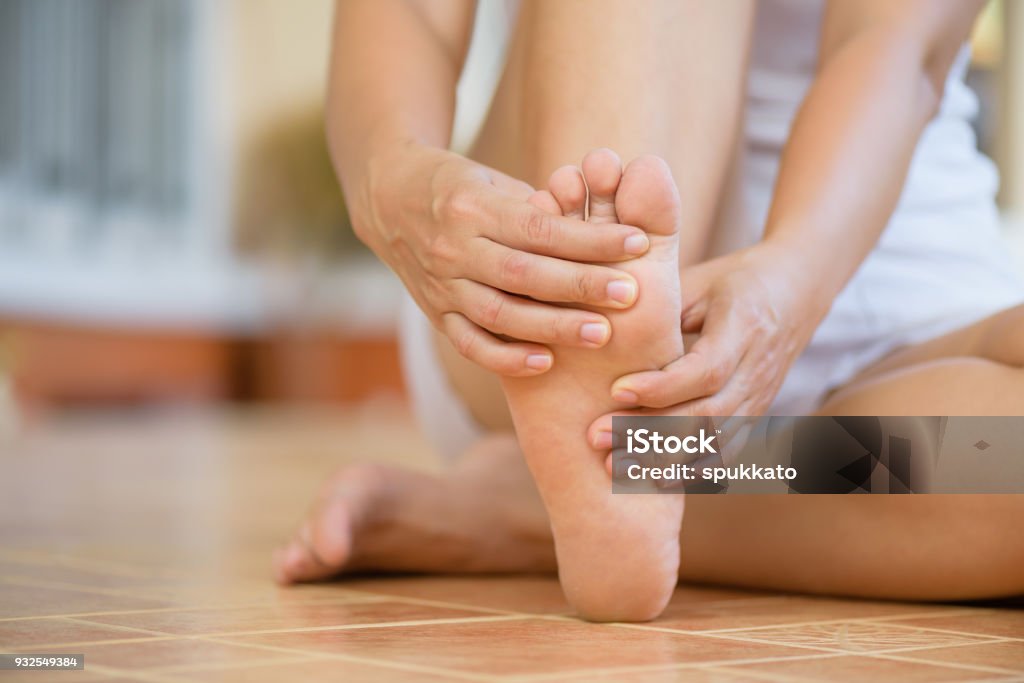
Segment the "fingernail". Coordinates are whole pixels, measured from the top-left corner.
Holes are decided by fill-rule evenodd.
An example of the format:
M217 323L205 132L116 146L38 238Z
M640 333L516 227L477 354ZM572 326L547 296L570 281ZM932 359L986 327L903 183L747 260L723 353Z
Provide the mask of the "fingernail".
M611 282L607 286L607 294L609 298L619 303L627 305L632 304L636 297L636 286L632 281L626 280L616 280Z
M643 233L635 233L624 240L624 249L627 254L638 255L644 254L648 251L650 244L648 237Z
M612 397L614 401L634 405L638 403L639 399L638 395L632 391L624 389L614 390Z
M612 434L610 431L602 430L595 435L592 444L593 447L598 450L611 448L613 441Z
M580 329L580 336L583 340L596 345L603 345L608 339L610 332L609 326L604 323L584 323Z
M531 354L527 356L525 363L528 368L535 370L546 370L550 367L552 362L551 357L545 354Z

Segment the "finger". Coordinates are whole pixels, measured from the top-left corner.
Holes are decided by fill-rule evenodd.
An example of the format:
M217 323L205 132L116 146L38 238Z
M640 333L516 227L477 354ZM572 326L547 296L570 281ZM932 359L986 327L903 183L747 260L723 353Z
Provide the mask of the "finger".
M589 348L599 348L605 345L611 336L611 326L607 319L597 313L555 306L522 298L470 280L460 280L455 283L454 294L460 305L460 311L475 324L494 334L505 335L516 339L547 344Z
M503 193L516 199L527 200L534 192L534 188L525 182L511 177L499 172L492 171L490 179L492 185Z
M467 264L466 277L504 291L527 296L541 301L577 303L616 309L628 308L635 302L638 291L636 281L625 272L604 266L577 263L516 250L485 239L486 245L477 252L479 257Z
M705 332L688 352L662 369L628 375L615 381L612 386L612 396L614 400L630 405L641 405L654 408L663 408L712 395L722 390L735 372L751 343L751 336L739 324L739 317L726 314L720 318L709 318L705 326Z
M489 205L490 211L479 228L480 234L513 249L576 261L601 262L615 262L630 259L648 252L650 243L645 233L638 228L615 223L603 224L598 228L581 220L552 214L528 203L518 201L503 195L495 195Z
M643 408L644 409L618 410L602 415L590 424L587 431L587 441L595 450L604 451L612 449L616 445L613 429L613 417L634 417L656 415L665 415L666 413L660 410Z
M549 370L553 362L551 351L545 347L535 344L501 341L478 326L459 313L450 312L442 315L442 329L455 348L462 356L492 372L504 376L518 377L538 375Z

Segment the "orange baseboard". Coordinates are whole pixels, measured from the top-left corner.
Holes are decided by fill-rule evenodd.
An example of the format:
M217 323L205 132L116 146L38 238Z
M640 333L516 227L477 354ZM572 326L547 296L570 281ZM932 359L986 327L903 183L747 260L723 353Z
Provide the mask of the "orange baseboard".
M349 402L363 400L379 393L402 394L397 343L393 337L350 338L320 331L281 331L254 339L242 339L191 332L118 329L46 322L0 319L0 363L7 364L19 396L32 404L61 405L171 401L213 401L217 400Z

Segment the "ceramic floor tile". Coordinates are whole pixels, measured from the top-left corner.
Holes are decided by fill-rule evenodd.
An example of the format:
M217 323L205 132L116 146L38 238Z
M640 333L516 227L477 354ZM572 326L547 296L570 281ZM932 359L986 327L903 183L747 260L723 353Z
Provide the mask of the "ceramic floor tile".
M899 654L904 658L937 663L945 662L955 664L962 664L1010 670L1024 674L1024 641L1005 641L992 643L933 649L917 650Z
M836 622L838 623L804 624L785 627L732 631L721 633L722 636L782 644L801 645L864 652L878 652L910 648L941 647L990 642L988 637L944 633L904 627L894 626L886 622Z
M57 645L65 643L76 643L148 637L153 634L135 633L122 629L95 624L83 623L60 618L41 618L37 619L22 619L6 621L0 621L0 648L17 648L36 647L42 645Z
M442 624L418 627L396 627L232 637L229 642L263 644L314 652L349 654L428 667L487 674L538 674L628 666L661 665L807 655L807 650L782 646L622 627L588 624L572 620L527 619L468 624Z
M1024 609L1007 609L1003 610L988 610L943 617L938 616L895 620L890 623L952 631L1019 639L1024 639Z
M902 683L961 682L983 680L1009 680L1013 677L955 668L936 664L889 660L863 655L846 655L834 657L767 662L747 665L730 665L724 668L732 672L748 672L752 675L764 675L802 681L828 681L836 683L860 683L864 681L898 681Z
M369 598L353 598L349 601L292 603L253 607L129 613L84 617L82 618L97 623L132 627L177 635L217 634L250 631L271 631L353 625L490 616L489 613L474 610L442 607Z
M364 591L376 594L413 598L508 611L525 612L536 614L552 614L567 613L571 611L556 577L488 577L435 577L365 578L345 581L340 584L353 590Z
M169 603L159 601L125 596L22 584L0 580L0 618L24 617L72 614L101 611L145 609L164 607Z

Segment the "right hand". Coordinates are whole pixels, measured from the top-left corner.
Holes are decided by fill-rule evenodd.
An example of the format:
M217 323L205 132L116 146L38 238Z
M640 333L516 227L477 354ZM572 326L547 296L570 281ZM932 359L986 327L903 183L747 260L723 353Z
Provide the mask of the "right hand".
M526 184L451 152L406 142L392 154L371 160L355 195L349 197L356 234L402 279L404 285L435 326L447 336L460 354L489 370L508 377L542 374L552 366L552 354L544 344L597 348L611 336L608 320L598 313L546 303L555 302L613 309L626 309L636 300L637 284L628 274L610 267L577 262L614 263L645 253L650 243L639 228L611 224L596 226L580 221L547 213L526 202L534 190ZM611 282L627 283L610 288Z

